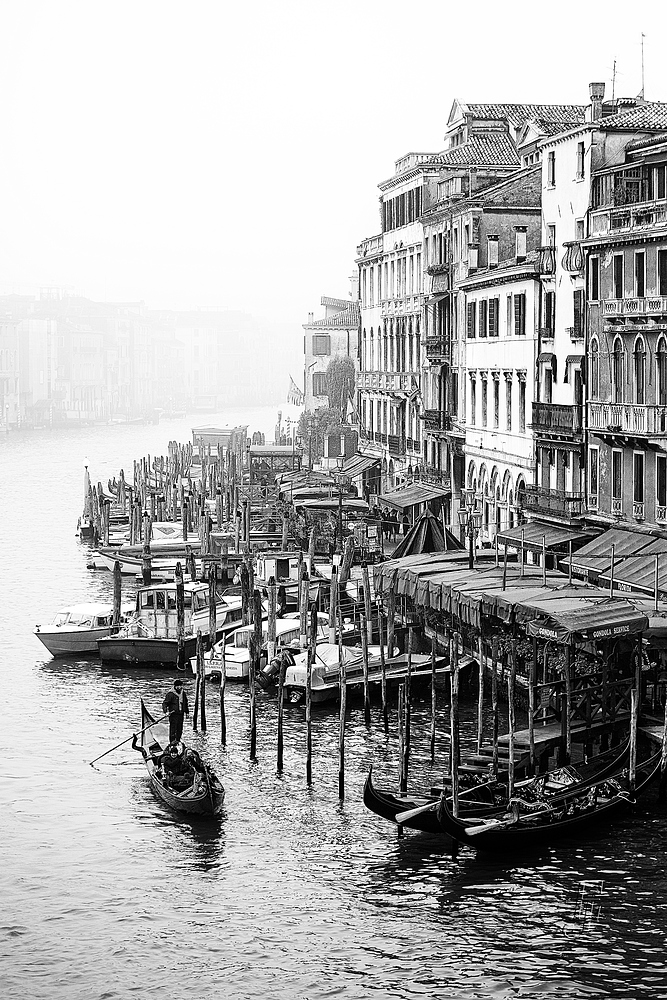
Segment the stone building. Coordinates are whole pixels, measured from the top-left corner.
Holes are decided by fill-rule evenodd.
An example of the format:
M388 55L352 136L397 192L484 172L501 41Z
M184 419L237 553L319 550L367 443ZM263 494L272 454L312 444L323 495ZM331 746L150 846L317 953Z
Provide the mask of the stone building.
M304 407L306 412L312 412L319 407L328 407L326 371L332 358L345 355L353 360L357 372L359 367L358 347L360 315L357 293L358 283L355 276L353 283L353 299L341 299L322 296L321 303L325 310L324 318L315 321L313 312L309 314L308 322L304 326Z

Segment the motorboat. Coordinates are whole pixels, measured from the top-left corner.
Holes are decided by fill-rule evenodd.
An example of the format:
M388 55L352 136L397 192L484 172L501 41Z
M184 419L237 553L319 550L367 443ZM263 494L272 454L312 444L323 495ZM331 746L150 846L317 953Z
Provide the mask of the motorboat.
M54 657L98 654L98 640L111 635L113 628L113 603L89 603L71 605L58 611L50 624L36 626L34 633ZM133 604L122 604L120 624L126 624L134 609Z
M250 640L254 632L254 625L247 625L235 629L229 642L221 641L215 644L211 651L204 653L204 666L206 677L215 680L220 680L224 663L226 680L247 682L249 677L250 663ZM300 648L300 618L295 614L276 620L276 654L287 648L298 652ZM260 671L267 665L268 647L268 623L266 619L262 622L262 647L260 655ZM323 639L327 633L329 618L321 613L318 617L318 640ZM196 673L196 657L190 659L191 672Z
M162 666L174 668L178 662L177 587L176 582L163 582L140 587L137 594L135 611L131 619L114 634L99 640L98 646L102 663ZM183 645L186 660L195 654L198 631L207 639L209 632L209 584L184 582L184 622ZM216 598L216 640L221 637L224 618L224 599Z
M284 591L284 602L287 607L298 607L299 597L299 569L302 553L298 552L266 552L258 553L255 560L254 579L255 586L262 590L267 590L270 578L273 578L278 589L278 601ZM309 602L317 602L321 585L327 583L326 579L316 570L309 579Z

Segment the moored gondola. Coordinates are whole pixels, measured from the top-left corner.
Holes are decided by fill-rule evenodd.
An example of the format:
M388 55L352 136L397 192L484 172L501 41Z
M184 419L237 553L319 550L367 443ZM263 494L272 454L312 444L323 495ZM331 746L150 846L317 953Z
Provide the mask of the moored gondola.
M171 808L180 813L201 816L216 816L221 812L225 797L225 789L211 768L204 764L194 750L184 748L185 763L178 781L171 777L162 760L169 746L167 725L155 720L141 700L141 734L133 740L133 748L142 753L151 786L155 794Z
M450 804L444 796L440 798L436 812L442 831L457 842L468 844L479 850L503 853L520 851L534 843L553 842L586 829L602 826L634 804L639 796L657 776L660 770L661 754L660 750L649 755L637 765L634 785L630 781L626 758L616 771L607 765L599 775L549 795L543 794L530 799L521 795L513 796L505 810L499 815L487 817L454 816Z
M376 788L372 782L372 768L365 781L363 796L364 803L369 810L393 823L412 829L433 834L438 834L442 831L435 812L440 798L433 790L422 794L402 794ZM488 814L496 808L495 796L503 792L497 782L486 782L460 792L461 801L464 806L466 815L479 815ZM399 824L397 816L412 810L416 813L414 817L408 818Z

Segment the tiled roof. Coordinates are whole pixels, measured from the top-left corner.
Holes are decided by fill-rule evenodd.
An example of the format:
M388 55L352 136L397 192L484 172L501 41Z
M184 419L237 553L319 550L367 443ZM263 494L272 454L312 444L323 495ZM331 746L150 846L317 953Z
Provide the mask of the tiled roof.
M477 119L507 120L516 128L529 119L534 119L545 127L548 122L566 127L583 122L586 108L582 105L546 105L524 104L464 104L465 110Z
M307 329L316 328L326 328L324 329L338 328L349 329L358 327L360 319L360 311L358 302L351 302L347 309L341 311L327 318L321 319L304 325Z
M658 129L667 128L667 103L652 102L623 111L611 116L599 119L597 123L601 124L604 128L639 129Z
M464 143L446 150L433 159L437 162L444 165L487 164L517 166L520 162L515 145L507 134L498 132L492 135L474 135Z

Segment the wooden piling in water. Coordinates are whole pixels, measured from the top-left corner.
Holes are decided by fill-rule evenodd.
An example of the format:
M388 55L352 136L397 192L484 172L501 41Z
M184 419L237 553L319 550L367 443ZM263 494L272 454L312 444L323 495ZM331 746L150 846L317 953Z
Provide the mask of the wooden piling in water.
M368 642L366 627L366 620L364 615L361 615L360 627L362 650L363 684L364 720L366 727L370 728L371 719L370 714L369 681L368 679L369 673L369 665Z
M407 667L405 685L405 716L404 775L407 791L407 783L409 768L409 761L411 745L411 691L413 630L409 627L407 641Z
M431 713L430 736L430 752L431 762L434 762L435 758L436 730L436 714L437 704L436 681L436 645L435 638L432 638L431 643Z
M152 560L150 544L144 541L142 555L142 578L143 586L150 586L152 579Z
M221 745L226 748L227 738L226 722L225 699L226 677L226 667L224 637L223 636L221 674L219 696L220 719L221 725Z
M405 690L404 684L400 683L398 687L398 742L399 764L399 790L401 794L406 794L407 790L407 777L404 773L405 754L404 751L404 712Z
M300 610L300 647L305 649L308 642L308 634L309 576L304 564L302 564L301 571L301 581L299 589Z
M250 737L250 759L254 761L256 758L256 686L255 682L256 672L256 666L259 661L260 652L257 647L257 641L254 632L249 636L249 648L250 652L249 669L249 715Z
M508 676L508 708L509 748L508 771L508 799L512 798L514 792L515 770L515 733L516 729L515 708L516 670L516 661L515 644L512 644L510 670Z
M345 739L346 705L347 684L346 673L346 665L343 655L342 626L341 620L338 637L338 645L340 669L340 689L339 726L339 772L338 781L339 799L344 801L345 789Z
M378 620L379 642L381 673L381 692L382 712L385 734L388 734L389 730L388 708L387 701L387 690L386 667L383 628L383 621L379 598L378 600Z
M268 612L267 635L267 663L271 663L276 654L276 625L277 603L277 587L274 576L270 576L268 583Z
M478 645L478 693L477 716L477 749L478 755L481 751L483 740L483 715L484 693L484 654L483 637L480 630Z
M310 531L309 536L308 559L308 571L311 578L314 574L315 568L314 559L315 555L316 533L316 529L314 526Z
M113 613L112 624L119 627L121 616L122 579L121 572L121 568L119 560L115 560L113 574Z
M181 496L181 510L182 532L182 537L184 542L187 542L188 538L188 500L182 491ZM183 488L181 485L181 489L183 492Z
M185 616L184 609L184 585L183 574L180 562L177 562L175 572L176 594L177 636L178 647L177 656L177 668L180 672L185 670L185 654L184 631Z
M284 687L287 664L285 656L281 655L280 667L278 685L278 707L277 730L277 771L280 775L283 770L283 729L284 707Z
M451 772L452 810L454 817L458 816L459 765L460 761L459 742L459 697L458 632L452 635L450 666L451 698L450 716Z
M281 550L286 551L288 547L288 531L289 523L287 517L283 517L282 522Z
M306 704L305 708L306 716L307 745L306 750L306 779L309 786L312 782L312 670L315 659L315 655L317 636L317 614L314 607L310 614L310 634L307 659L306 692Z
M529 768L531 776L535 774L536 766L535 737L535 724L534 724L536 708L535 699L537 679L538 657L538 641L537 637L533 637L532 642L532 652L531 663L529 671L528 688L528 712L529 734Z
M394 653L394 645L396 597L395 583L392 583L387 596L387 659L393 657Z
M367 632L367 638L368 644L372 644L373 638L372 607L370 589L370 576L367 563L364 561L362 564L362 579L364 603Z
M497 778L498 774L498 748L499 726L498 687L497 669L499 644L498 637L494 636L492 640L492 663L491 686L492 710L492 768L494 777Z
M337 611L338 585L337 570L336 566L332 566L330 585L329 624L328 626L329 634L329 644L335 644L336 640L336 625Z
M196 638L196 664L195 687L195 692L193 710L193 717L192 726L194 731L197 730L201 677L203 666L203 643L201 630L198 630Z

